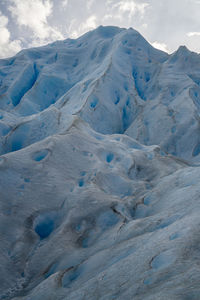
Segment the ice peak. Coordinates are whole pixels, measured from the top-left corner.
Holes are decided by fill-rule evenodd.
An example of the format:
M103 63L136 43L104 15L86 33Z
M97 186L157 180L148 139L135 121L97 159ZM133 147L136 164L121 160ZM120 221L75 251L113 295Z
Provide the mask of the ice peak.
M92 38L98 37L96 38L106 39L104 40L110 39L114 37L120 33L121 31L126 30L125 28L121 28L114 26L103 26L101 25L95 29L92 30L78 38L81 39L84 37L85 38L89 38L87 37L94 39Z
M178 50L175 52L178 53L180 55L187 55L191 53L189 49L184 45L180 45L182 46L179 46Z

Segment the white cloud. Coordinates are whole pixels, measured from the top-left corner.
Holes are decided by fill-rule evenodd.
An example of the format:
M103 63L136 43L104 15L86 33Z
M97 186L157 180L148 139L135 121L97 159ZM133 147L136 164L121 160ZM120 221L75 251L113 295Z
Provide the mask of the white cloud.
M7 27L8 22L8 18L5 16L0 12L0 57L6 57L14 55L17 52L21 50L21 44L20 40L10 40L10 33Z
M103 21L111 20L111 22L114 17L115 19L118 18L118 14L116 17L116 15L114 16L111 14L107 14L103 17Z
M93 29L97 27L97 22L96 24L97 18L95 15L93 15L89 17L86 21L87 22L82 23L80 26L81 31L87 31Z
M164 43L160 43L156 41L152 43L152 46L156 48L165 52L169 52L169 50L166 44Z
M95 0L87 0L87 9L90 10L92 6L93 5Z
M199 36L200 36L200 32L188 32L187 35L188 37Z
M10 4L9 9L13 17L15 17L19 26L24 26L30 29L33 33L33 45L38 45L58 39L62 39L63 35L57 29L53 27L48 24L48 18L52 13L53 5L50 0L10 0Z
M75 26L76 20L72 20L72 23L70 24L71 30L69 31L70 37L75 38L76 38L90 30L94 29L98 26L97 23L97 17L95 15L91 15L85 22L83 22L78 26L76 26L77 28L78 29L74 30L73 29Z
M68 0L63 0L62 3L62 7L65 7L63 8L67 7L68 3Z
M110 5L111 3L112 7L113 8L117 8L121 16L122 19L123 17L122 13L128 13L128 18L130 19L137 13L139 13L141 18L144 15L145 11L145 9L150 5L147 3L138 3L132 0L124 0L117 2L119 3L112 4L113 2L113 0L109 0L108 4Z

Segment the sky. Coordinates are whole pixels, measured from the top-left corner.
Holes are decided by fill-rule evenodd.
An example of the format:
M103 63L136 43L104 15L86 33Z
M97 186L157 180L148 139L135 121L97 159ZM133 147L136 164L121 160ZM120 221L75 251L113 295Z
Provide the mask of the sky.
M0 0L0 57L2 58L11 56L23 49L47 44L57 40L69 38L76 38L88 31L93 29L101 25L112 25L127 28L131 27L137 30L155 47L170 53L174 52L181 45L186 45L191 51L200 52L200 0Z

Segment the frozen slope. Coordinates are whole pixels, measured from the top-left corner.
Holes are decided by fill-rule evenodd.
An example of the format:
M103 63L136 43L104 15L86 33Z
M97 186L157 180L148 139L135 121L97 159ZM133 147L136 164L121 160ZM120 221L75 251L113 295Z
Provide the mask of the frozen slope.
M121 29L114 27L100 27L76 40L59 41L47 46L22 51L12 58L0 60L0 128L1 132L0 185L0 299L13 300L133 300L199 300L200 290L199 216L200 212L200 168L198 164L200 151L199 126L199 110L200 56L181 46L174 54L169 55L153 48L139 33L132 29Z
M174 53L170 55L155 49L136 31L132 29L121 29L114 27L100 27L76 40L59 41L41 48L35 48L22 51L13 58L0 60L0 90L1 94L0 109L1 118L0 122L1 140L1 154L20 149L55 133L63 132L69 124L72 115L76 115L88 123L95 130L103 134L124 133L147 145L157 144L169 153L190 160L199 161L200 143L199 137L200 83L200 58L198 54L189 51L186 47L182 46ZM51 124L46 125L49 119Z

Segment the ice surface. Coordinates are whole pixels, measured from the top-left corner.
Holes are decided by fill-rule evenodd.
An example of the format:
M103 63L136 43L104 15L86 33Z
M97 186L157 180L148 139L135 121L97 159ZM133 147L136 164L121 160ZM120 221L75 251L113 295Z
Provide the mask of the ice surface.
M69 39L38 48L23 50L12 58L0 60L0 267L0 299L25 300L112 300L199 299L200 291L199 253L200 173L199 161L200 157L199 122L200 106L200 56L182 46L171 55L155 49L135 30L101 26L76 40Z

